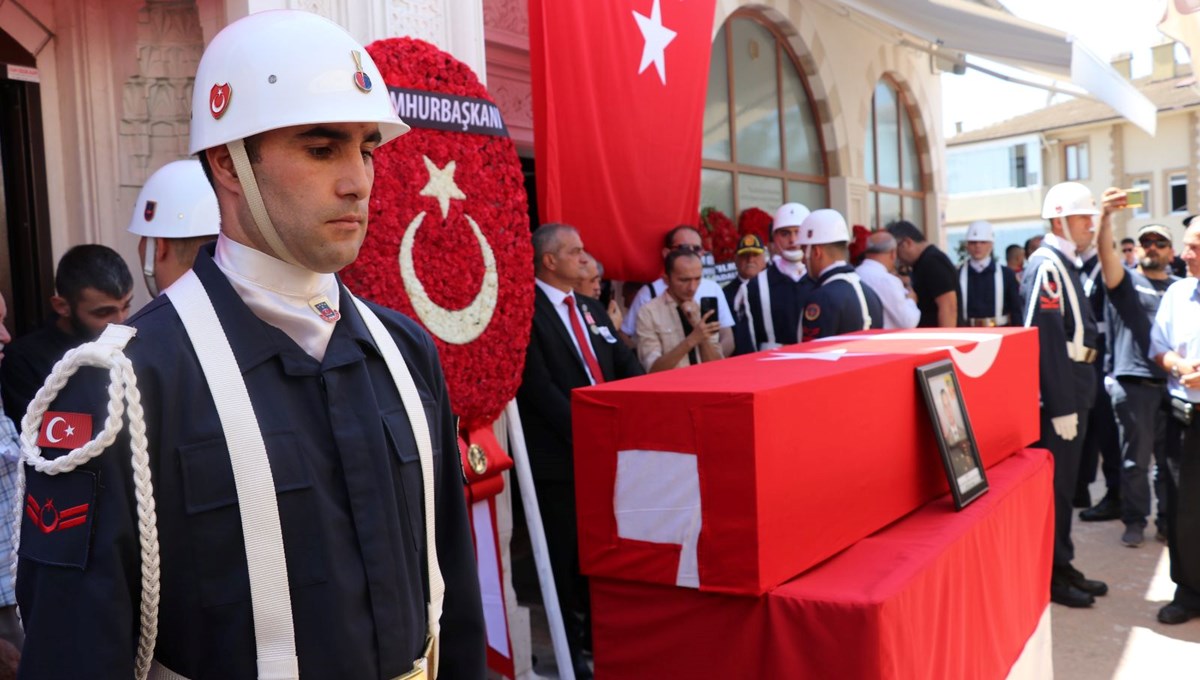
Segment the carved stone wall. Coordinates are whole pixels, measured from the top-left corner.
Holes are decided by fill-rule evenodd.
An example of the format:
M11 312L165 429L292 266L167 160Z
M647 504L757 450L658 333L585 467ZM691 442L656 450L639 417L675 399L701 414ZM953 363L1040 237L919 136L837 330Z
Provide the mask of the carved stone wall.
M137 72L125 81L122 91L119 133L120 167L120 186L125 187L141 187L152 172L168 162L188 157L189 113L194 76L205 45L194 0L148 0L138 13L135 49L137 54Z
M483 0L483 15L488 87L499 108L520 155L527 157L533 157L533 119L529 51L529 24L526 0Z

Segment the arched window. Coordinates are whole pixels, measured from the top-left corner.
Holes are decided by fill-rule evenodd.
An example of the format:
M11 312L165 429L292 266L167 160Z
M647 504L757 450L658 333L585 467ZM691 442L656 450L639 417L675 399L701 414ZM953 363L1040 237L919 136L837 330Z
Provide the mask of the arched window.
M925 194L922 179L923 175L912 122L913 106L903 91L885 77L877 83L872 100L871 116L866 137L865 172L870 192L868 204L869 224L876 229L898 219L904 219L923 229Z
M773 26L752 12L737 12L722 26L713 43L704 125L702 172L702 207L713 206L733 218L746 208L757 207L772 213L784 202L797 201L812 209L826 206L828 181L819 123L811 102L811 94L788 44Z

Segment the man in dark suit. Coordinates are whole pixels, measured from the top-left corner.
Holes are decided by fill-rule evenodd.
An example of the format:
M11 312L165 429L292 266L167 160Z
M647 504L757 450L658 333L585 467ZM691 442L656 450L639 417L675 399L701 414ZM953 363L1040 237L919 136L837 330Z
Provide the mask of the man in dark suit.
M597 300L571 292L586 266L582 240L573 226L547 223L533 232L536 283L534 316L521 385L516 395L559 599L577 678L592 676L580 653L583 636L589 624L586 582L579 573L574 484L573 446L570 398L572 389L643 374L643 370L634 353L619 339L610 318Z

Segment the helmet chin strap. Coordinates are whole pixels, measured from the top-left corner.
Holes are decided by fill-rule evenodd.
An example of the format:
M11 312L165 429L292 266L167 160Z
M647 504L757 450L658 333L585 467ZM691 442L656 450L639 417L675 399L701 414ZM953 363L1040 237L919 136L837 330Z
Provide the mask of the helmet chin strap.
M154 275L155 271L155 263L157 238L146 236L145 254L142 271L147 288L152 298L157 297L159 292Z
M305 268L290 252L282 241L274 227L263 202L244 144L244 139L237 139L227 144L244 194L257 228L270 250L269 254L296 266Z
M805 253L803 247L800 248L792 249L782 249L780 253L782 257L790 262L797 263L805 262Z

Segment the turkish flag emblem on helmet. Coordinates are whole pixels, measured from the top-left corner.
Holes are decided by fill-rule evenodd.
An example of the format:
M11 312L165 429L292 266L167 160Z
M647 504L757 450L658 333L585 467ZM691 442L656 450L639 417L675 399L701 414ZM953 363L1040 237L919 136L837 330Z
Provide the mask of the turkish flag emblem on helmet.
M145 205L144 212L144 218L146 222L152 221L155 215L156 209L156 201L148 200Z
M222 84L214 84L210 90L209 105L210 112L214 119L220 119L228 108L231 97L231 86L227 83Z

